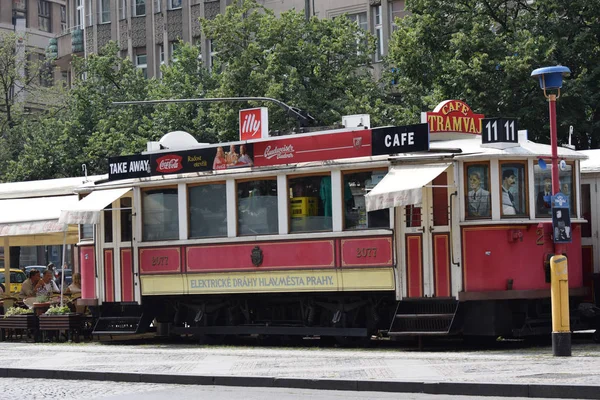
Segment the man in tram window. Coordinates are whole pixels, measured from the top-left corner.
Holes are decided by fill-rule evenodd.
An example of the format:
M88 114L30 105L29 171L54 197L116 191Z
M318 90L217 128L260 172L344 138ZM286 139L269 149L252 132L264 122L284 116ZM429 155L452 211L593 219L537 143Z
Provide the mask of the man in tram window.
M542 191L541 189L538 193L536 202L537 210L536 210L538 214L550 214L551 212L552 183L551 178L547 176L544 180L544 186Z
M469 187L470 189L468 193L468 217L490 217L490 202L489 191L485 190L481 185L481 175L479 171L474 171L469 174Z
M517 209L514 200L514 196L509 189L516 183L516 177L515 173L513 169L505 169L502 174L502 207L503 215L517 215Z

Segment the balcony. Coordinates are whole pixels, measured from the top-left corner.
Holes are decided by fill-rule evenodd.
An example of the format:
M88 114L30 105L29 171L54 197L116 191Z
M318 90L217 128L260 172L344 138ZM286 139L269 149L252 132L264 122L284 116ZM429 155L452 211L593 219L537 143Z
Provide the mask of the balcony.
M48 54L54 53L56 57L55 63L63 70L69 69L69 65L72 59L73 55L83 56L84 51L83 30L78 28L73 28L72 30L66 31L59 35L58 35L56 39L51 39L48 48Z

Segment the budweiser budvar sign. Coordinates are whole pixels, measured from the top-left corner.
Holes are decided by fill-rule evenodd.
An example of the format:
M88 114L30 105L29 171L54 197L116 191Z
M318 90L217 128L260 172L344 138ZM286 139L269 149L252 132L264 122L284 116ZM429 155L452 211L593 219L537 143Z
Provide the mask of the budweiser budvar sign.
M270 145L265 148L264 154L264 158L268 160L275 158L276 159L293 159L295 151L293 145L289 144L290 145L285 145L278 147L277 145L271 146Z
M157 163L156 170L157 172L167 174L176 172L182 169L182 157L178 155L167 155L157 159L156 162Z

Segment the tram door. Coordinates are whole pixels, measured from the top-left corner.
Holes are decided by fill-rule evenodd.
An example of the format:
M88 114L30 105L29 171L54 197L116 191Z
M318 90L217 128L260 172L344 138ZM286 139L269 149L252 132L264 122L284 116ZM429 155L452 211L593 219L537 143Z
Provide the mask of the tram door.
M584 284L591 288L592 284L591 275L594 273L600 273L600 197L599 189L600 183L600 177L593 176L591 177L586 177L582 175L581 192L582 217L588 222L581 225L582 247L582 256L584 280ZM594 289L598 291L599 287ZM600 302L600 299L595 300Z
M130 302L135 301L135 277L133 267L132 236L132 193L130 192L116 200L104 210L103 221L103 241L102 246L103 278L104 302Z
M451 297L450 256L450 225L448 187L449 170L441 174L423 189L423 199L421 204L405 206L401 223L404 228L404 255L406 279L406 293L408 298L425 297Z

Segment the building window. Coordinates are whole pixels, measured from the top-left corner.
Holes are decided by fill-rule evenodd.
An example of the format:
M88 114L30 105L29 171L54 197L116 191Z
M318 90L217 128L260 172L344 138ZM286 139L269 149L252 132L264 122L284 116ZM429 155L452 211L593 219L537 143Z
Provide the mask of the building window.
M60 15L61 29L61 33L66 32L68 28L67 21L67 15L66 6L62 5L60 7Z
M189 187L188 192L190 231L190 238L223 237L227 236L227 222L226 193L226 184L207 184L203 185Z
M398 1L393 1L389 3L389 11L390 21L389 21L391 29L390 28L391 33L397 29L397 25L395 23L396 18L401 19L407 16L408 12L406 9L406 4L405 0L396 0Z
M132 197L125 197L120 199L120 216L121 242L128 242L132 240L132 231L133 227L132 222Z
M133 0L133 16L144 16L146 13L146 0Z
M38 0L38 29L42 31L49 32L51 31L51 10L50 3L45 0Z
M40 68L39 71L39 82L41 86L48 87L52 86L54 82L53 75L53 70L52 63L48 62L45 62L45 55L39 55Z
M171 240L176 240L179 236L178 211L178 199L177 188L162 188L158 189L143 190L142 195L142 237L144 241Z
M177 54L181 46L179 41L175 41L170 43L170 51L171 61L173 62L177 61L176 52Z
M143 76L147 79L147 55L145 54L140 54L136 55L136 67L142 71Z
M474 163L472 164L465 164L465 174L464 178L466 183L465 214L467 219L472 219L491 218L490 181L490 170L489 163Z
M110 7L110 0L100 0L100 22L103 23L107 23L111 22Z
M525 163L514 162L501 163L500 173L501 199L502 206L501 211L501 217L528 217L527 196L527 173Z
M373 7L373 22L374 32L376 39L376 46L375 61L381 61L383 56L383 34L382 11L382 5L377 6Z
M253 235L274 234L278 234L277 184L276 179L265 179L261 180L245 181L237 183L237 200L238 222L238 230L240 235Z
M82 29L83 28L84 8L83 0L76 0L75 24L74 28L78 29Z
M118 0L119 8L119 19L121 19L122 20L127 18L127 0Z
M93 18L94 12L93 14L92 0L85 0L86 26L91 26L93 23Z
M210 61L209 69L211 69L215 66L216 56L218 54L217 49L216 43L213 39L209 39L208 42L209 57Z
M538 165L534 165L534 184L536 196L535 213L536 218L552 218L552 213L551 207L552 199L552 180L550 168L542 169ZM571 216L575 216L576 209L573 187L574 177L573 173L574 169L572 164L567 164L565 170L559 172L559 191L567 197L569 201L570 212Z
M349 14L348 13L347 18L356 23L357 23L360 28L366 32L368 29L368 25L367 14L368 13L364 12L362 13L353 14Z
M289 202L290 206L290 232L302 232L327 231L332 229L332 188L330 175L314 176L315 175L288 179L288 187L290 198Z
M374 171L352 172L344 173L343 198L344 222L344 229L349 230L375 228L390 228L389 209L378 210L369 212L366 211L365 199L365 195L376 186L386 174L386 170L378 170Z
M182 7L182 0L168 0L168 3L169 9L177 9Z
M158 13L161 12L161 5L162 1L160 0L154 0L154 13Z

